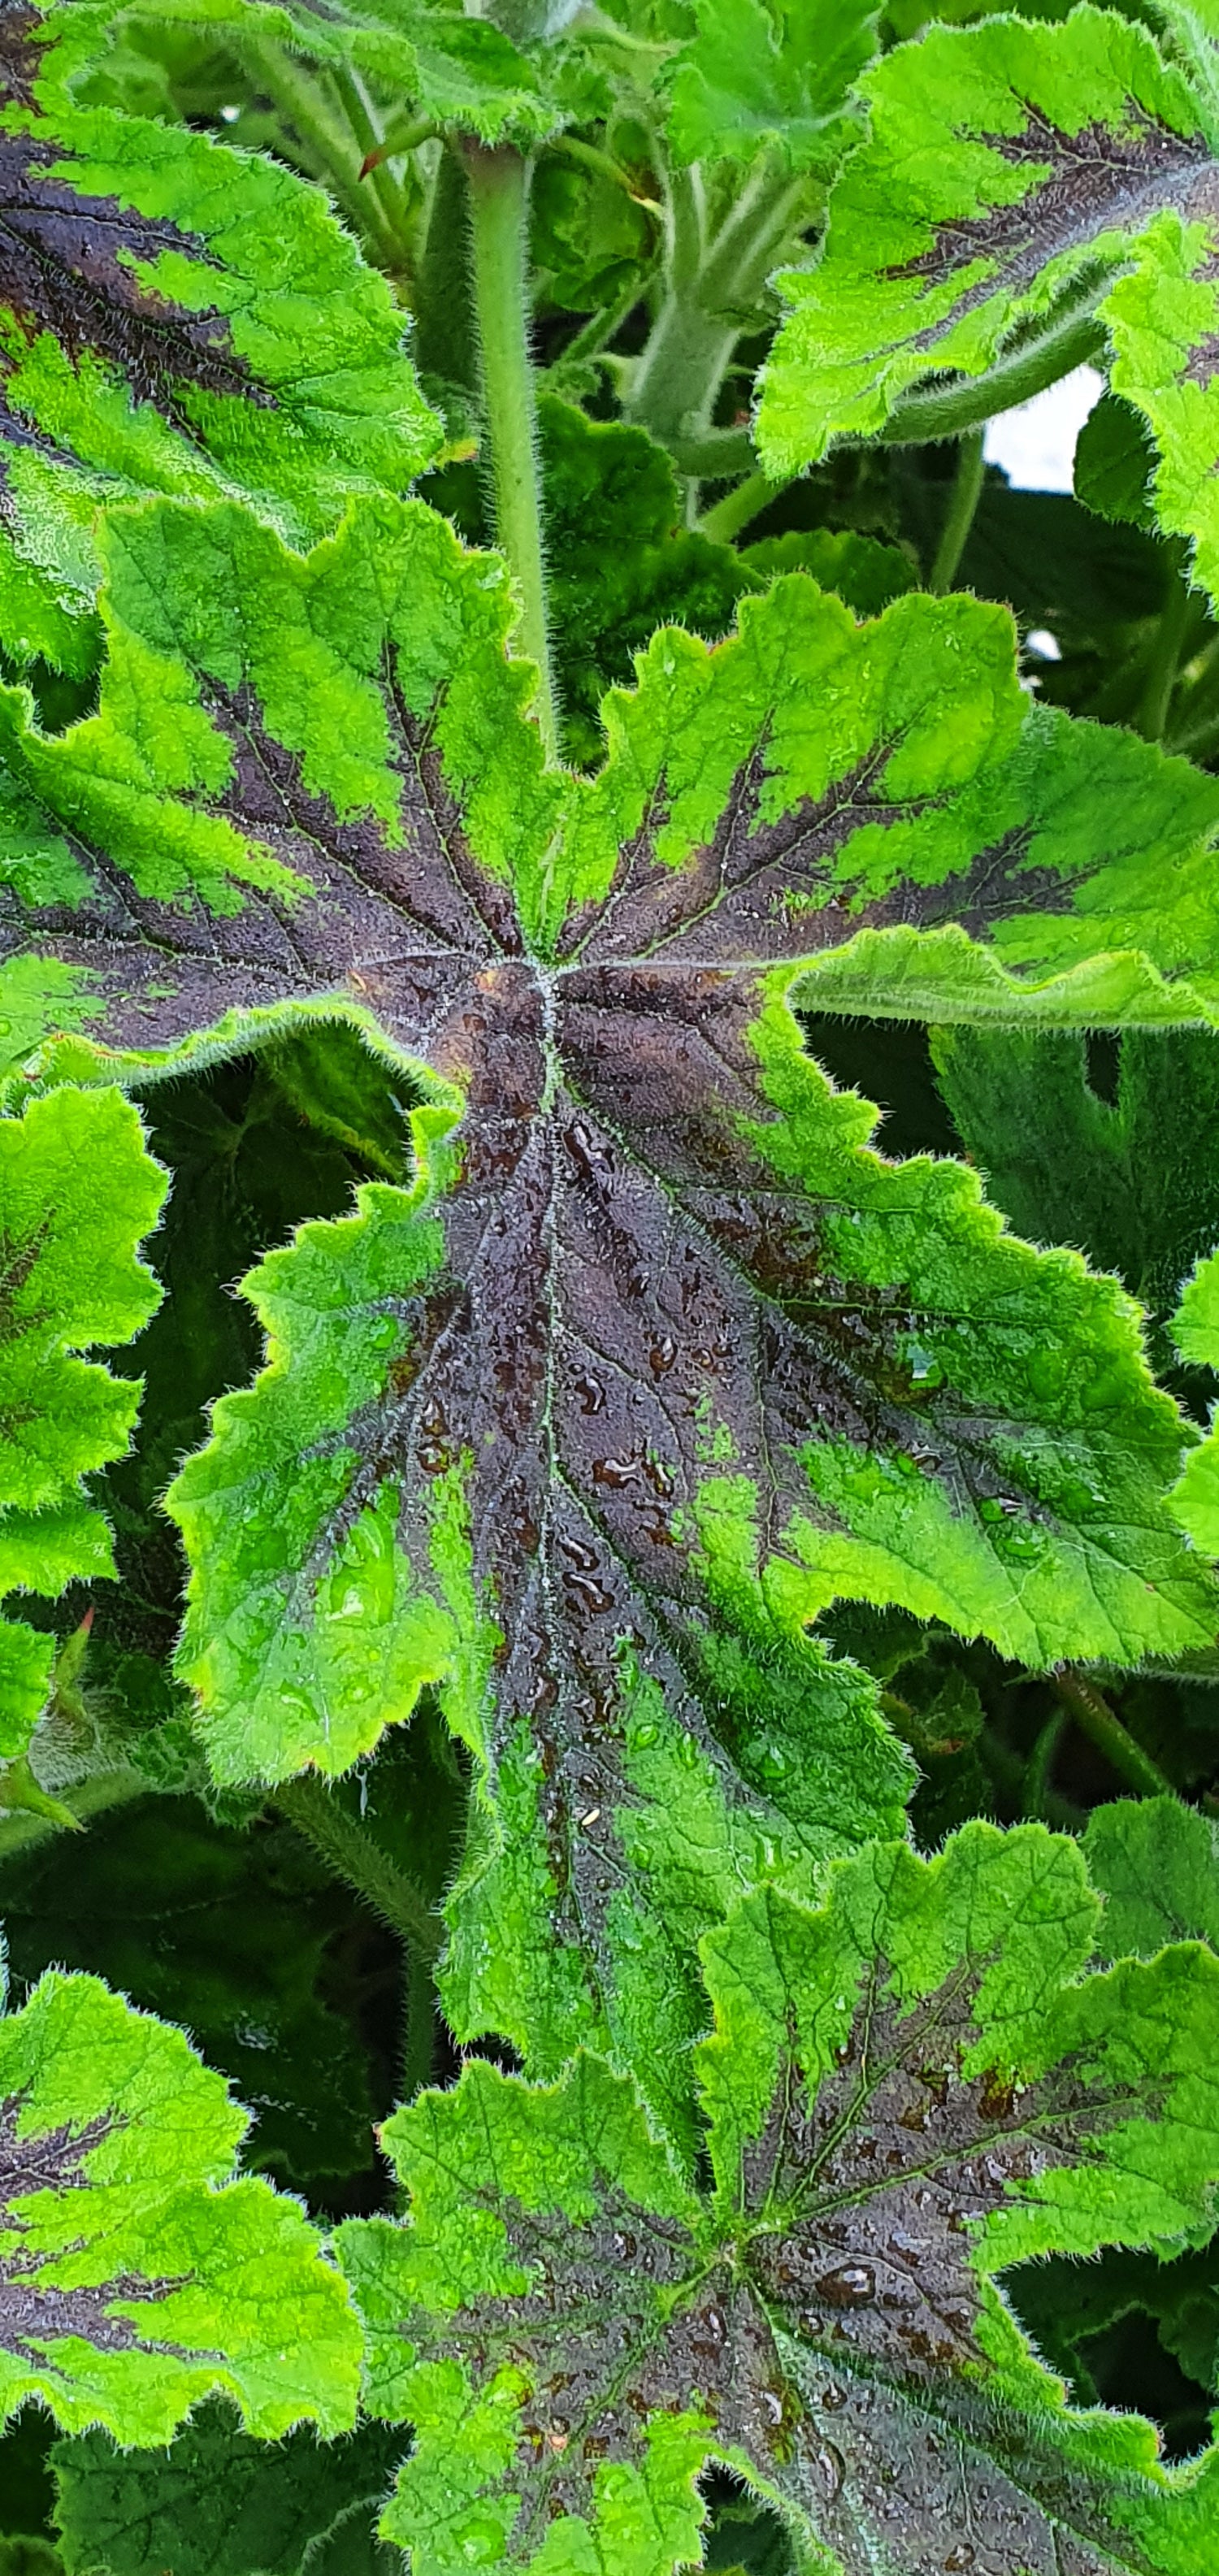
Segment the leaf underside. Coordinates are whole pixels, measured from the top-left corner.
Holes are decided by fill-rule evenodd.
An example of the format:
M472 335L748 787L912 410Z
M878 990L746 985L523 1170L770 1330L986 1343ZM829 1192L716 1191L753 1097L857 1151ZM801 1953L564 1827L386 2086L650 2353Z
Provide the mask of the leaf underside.
M1163 1506L1187 1433L1145 1372L1131 1303L1069 1254L1037 1255L1003 1235L963 1166L875 1157L868 1105L833 1090L804 1052L786 998L794 986L840 1006L1037 1016L1209 1013L1213 948L1215 784L1132 739L1033 710L1017 683L1007 617L971 602L901 598L870 627L798 574L742 608L739 635L717 650L662 632L641 662L638 691L608 699L609 758L593 781L546 770L526 711L530 673L503 656L511 605L500 574L420 505L374 503L304 562L246 515L159 505L111 521L107 667L98 714L50 741L7 693L9 918L14 1029L59 1031L41 1061L57 1077L172 1067L319 1016L346 1016L424 1076L414 1187L368 1186L352 1218L306 1228L246 1283L270 1338L270 1368L254 1393L228 1398L170 1496L196 1569L183 1657L217 1778L275 1780L309 1763L340 1773L436 1683L489 1788L453 1908L448 2004L460 2029L505 2029L543 2070L607 2028L671 2089L699 2004L673 1958L765 1867L803 1888L830 1851L896 1824L909 1775L863 1677L808 1645L805 1630L837 1593L904 1604L1033 1663L1209 1646L1216 1596ZM1158 893L1170 865L1182 892L1170 922Z
M1071 2415L991 2282L1003 2265L1053 2250L1172 2238L1207 2199L1216 2099L1198 2051L1219 2007L1219 1969L1210 1953L1189 1947L1078 1982L1096 1914L1077 1852L1038 1829L970 1826L930 1865L897 1848L843 1864L820 1916L759 1893L703 1949L717 2025L698 2053L716 2189L700 2195L682 2184L647 2131L628 2083L585 2057L549 2092L471 2063L456 2090L397 2113L386 2137L411 2194L410 2221L348 2222L338 2240L369 2335L369 2400L379 2414L415 2423L414 2445L381 2529L411 2551L414 2576L440 2576L472 2562L560 2575L666 2576L700 2552L699 2473L719 2459L782 2509L810 2564L860 2576L899 2565L907 2576L986 2567L987 2576L1181 2576L1205 2563L1219 2511L1213 2471L1165 2473L1151 2428L1132 2417Z

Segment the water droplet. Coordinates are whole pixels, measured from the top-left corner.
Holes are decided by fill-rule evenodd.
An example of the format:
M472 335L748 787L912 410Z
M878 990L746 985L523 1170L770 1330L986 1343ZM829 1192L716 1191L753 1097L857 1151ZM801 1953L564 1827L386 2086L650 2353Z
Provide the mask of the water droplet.
M601 1382L589 1372L576 1379L574 1390L581 1409L587 1415L595 1415L603 1409L605 1401L605 1390Z
M942 2563L946 2576L962 2576L976 2565L976 2552L967 2540L954 2545Z
M594 1481L615 1490L620 1489L635 1481L640 1474L643 1462L639 1457L633 1456L625 1459L605 1458L594 1460L592 1470Z
M870 2266L862 2263L851 2263L839 2267L819 2279L816 2285L819 2293L833 2307L847 2309L871 2304L875 2297L875 2276Z
M841 2490L845 2475L845 2465L842 2455L832 2444L822 2443L814 2454L811 2463L813 2473L827 2501L832 2502Z
M503 2525L500 2519L482 2515L475 2515L467 2518L460 2530L459 2544L463 2558L470 2564L491 2565L501 2560L505 2542Z
M665 1375L672 1369L677 1355L676 1344L672 1336L666 1334L652 1346L649 1355L649 1364L654 1375L658 1377Z
M589 1575L578 1572L570 1572L564 1577L565 1587L571 1600L594 1615L601 1615L612 1607L612 1596L608 1590Z

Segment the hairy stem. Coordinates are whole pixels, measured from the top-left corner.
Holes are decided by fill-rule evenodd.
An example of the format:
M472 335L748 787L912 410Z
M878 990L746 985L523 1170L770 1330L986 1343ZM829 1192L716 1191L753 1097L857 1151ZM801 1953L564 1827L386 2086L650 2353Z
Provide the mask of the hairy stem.
M386 224L382 207L358 182L359 156L347 125L327 105L318 85L301 65L276 44L243 35L240 57L252 80L268 96L279 115L295 132L309 159L311 174L320 178L371 245L375 256L386 266L395 266L400 255L397 240Z
M1192 601L1184 575L1185 548L1179 543L1170 549L1167 594L1157 623L1136 721L1138 729L1149 742L1163 739L1171 700L1183 656L1183 649L1192 621Z
M983 431L978 429L962 437L945 520L931 569L928 586L933 594L943 594L950 590L956 577L974 519L984 480Z
M709 233L699 171L675 171L668 182L666 213L666 290L649 339L633 371L624 410L673 451L678 440L700 441L710 432L715 403L743 325L733 316L756 299L801 200L801 186L765 157L715 232ZM743 444L746 467L752 458L747 438Z
M1172 1783L1121 1722L1096 1684L1078 1669L1062 1663L1052 1675L1053 1686L1063 1704L1084 1733L1103 1752L1116 1773L1143 1796L1176 1795Z
M963 432L1031 399L1080 365L1104 359L1106 333L1094 310L1099 288L1086 295L1064 299L1040 327L1003 354L985 373L906 393L874 437L884 444L922 444L960 436ZM851 438L844 445L872 445L872 439Z
M396 1865L366 1828L336 1799L317 1773L306 1773L277 1787L270 1802L311 1844L332 1870L344 1879L404 1942L410 1954L430 1969L444 1940L443 1926L423 1893Z
M730 542L757 518L786 486L772 481L766 474L759 471L748 476L703 515L697 523L700 533L718 542Z
M529 347L530 326L526 280L528 165L516 151L468 143L462 148L470 192L473 285L480 347L483 405L490 450L497 539L508 560L521 600L519 642L540 671L539 726L549 753L557 755L558 731L548 632L537 448L534 376Z
M336 68L331 76L344 113L359 146L361 164L369 164L368 175L361 183L371 188L377 200L386 233L395 246L397 266L409 266L411 247L408 235L406 200L384 160L374 157L379 154L383 138L362 85L354 73Z

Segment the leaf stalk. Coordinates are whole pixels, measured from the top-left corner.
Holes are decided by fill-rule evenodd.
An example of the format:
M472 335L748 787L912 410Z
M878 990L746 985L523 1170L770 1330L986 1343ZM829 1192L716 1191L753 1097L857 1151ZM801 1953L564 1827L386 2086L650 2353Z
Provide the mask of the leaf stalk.
M473 287L480 351L484 414L489 443L497 539L506 556L520 596L519 642L539 670L538 722L549 755L558 757L558 721L549 639L536 420L536 401L526 277L529 165L517 151L465 142L461 153L469 181Z

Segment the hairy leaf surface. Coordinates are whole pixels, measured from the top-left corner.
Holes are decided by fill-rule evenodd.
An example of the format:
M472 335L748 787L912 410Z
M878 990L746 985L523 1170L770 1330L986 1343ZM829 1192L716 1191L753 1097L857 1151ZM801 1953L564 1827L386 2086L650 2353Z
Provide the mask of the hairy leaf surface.
M0 1590L58 1595L71 1582L114 1571L110 1535L101 1511L85 1495L82 1478L125 1451L138 1406L139 1387L80 1355L94 1345L129 1341L155 1310L160 1290L137 1250L155 1223L165 1190L164 1176L144 1151L138 1116L115 1090L85 1094L67 1089L29 1105L20 1119L0 1121ZM22 1752L48 1693L55 1639L24 1624L0 1620L0 1757Z
M1114 1098L1101 1098L1090 1082L1086 1039L1077 1032L971 1030L960 1026L932 1034L936 1077L963 1145L985 1176L987 1191L1015 1228L1031 1240L1077 1243L1098 1268L1115 1270L1156 1320L1165 1360L1174 1349L1164 1326L1177 1306L1182 1278L1219 1237L1219 1045L1211 1031L1127 1032L1122 1036Z
M1152 1956L1170 1940L1203 1939L1219 1952L1219 1834L1212 1819L1168 1796L1141 1800L1127 1799L1096 1809L1089 1820L1083 1845L1093 1883L1106 1898L1099 1940L1107 1957Z
M373 2526L401 2447L384 2425L366 2424L349 2437L325 2444L301 2427L274 2448L243 2433L229 2411L214 2403L196 2414L167 2452L117 2451L109 2437L96 2431L56 2444L53 2456L60 2555L69 2576L161 2576L170 2568L175 2576L304 2576L305 2569L329 2576L372 2576L396 2562L374 2539Z
M1183 1007L1210 1008L1216 784L1130 739L1032 710L1016 679L1008 619L972 602L901 598L871 627L798 575L742 606L740 632L718 650L663 632L608 710L609 758L594 781L545 770L526 708L531 677L502 653L512 605L498 571L419 505L367 505L304 562L248 516L163 505L111 523L108 663L98 715L48 741L11 693L12 942L25 997L45 974L54 1070L87 1070L86 1032L134 1070L179 1064L316 1016L346 1015L426 1074L413 1187L369 1184L350 1219L308 1226L247 1283L271 1346L258 1389L228 1399L171 1498L196 1569L183 1659L219 1780L344 1770L434 1682L485 1771L495 1806L459 1891L450 2003L460 2028L500 2027L557 2065L618 1992L618 2045L646 2026L662 2080L680 2083L693 2003L671 1959L769 1861L790 1874L895 1821L908 1774L857 1673L808 1649L803 1632L836 1594L903 1603L1032 1661L1177 1651L1210 1642L1215 1594L1162 1508L1187 1431L1144 1372L1133 1307L1071 1255L1038 1256L1004 1236L963 1166L873 1155L867 1104L835 1092L802 1050L788 992L961 1013L990 995L1035 1014L1183 1008L1159 969L1202 965Z
M1105 286L1098 310L1110 338L1112 385L1147 423L1160 449L1153 504L1161 528L1194 541L1199 578L1213 590L1219 582L1219 399L1213 384L1219 352L1219 181L1205 107L1144 30L1116 15L1084 5L1057 27L1004 17L970 30L933 29L919 44L896 48L865 80L872 136L847 164L834 192L823 259L813 269L782 281L794 307L766 373L758 432L764 460L779 473L821 454L834 436L879 429L903 390L931 373L981 374L1019 327L1045 312L1069 287Z
M134 2011L92 1977L46 1975L21 2011L0 2021L0 2420L36 2396L67 2431L100 2423L126 2444L164 2443L196 2402L218 2389L234 2397L252 2431L272 2439L306 2416L335 2432L352 2422L359 2340L341 2290L299 2208L256 2177L231 2178L246 2116L177 2031Z
M699 2472L718 2459L783 2507L812 2562L861 2576L890 2565L919 2576L981 2564L990 2576L1184 2575L1204 2564L1219 2525L1219 2461L1176 2475L1158 2467L1153 2429L1133 2417L1071 2415L992 2282L1008 2264L1043 2253L1173 2240L1207 2214L1219 2157L1219 2091L1208 2055L1219 2038L1219 1961L1194 1945L1102 1974L1084 1974L1097 1913L1077 1850L1032 1826L1005 1835L975 1823L929 1865L903 1847L869 1851L836 1870L829 1905L816 1915L763 1891L703 1946L716 2029L697 2051L715 2187L691 2191L652 2139L629 2085L585 2057L550 2091L471 2063L456 2090L398 2112L385 2135L411 2193L409 2220L345 2223L339 2245L367 2324L370 2404L415 2426L415 2444L381 2528L411 2550L415 2576L469 2565L662 2576L700 2555Z
M97 575L89 531L97 500L152 490L206 497L241 490L291 533L307 539L335 521L352 489L403 489L434 453L440 436L403 349L404 319L385 281L365 265L320 193L280 166L80 95L115 11L71 4L42 22L36 9L8 1L0 15L0 136L4 205L0 228L0 440L4 527L0 531L0 642L19 659L39 654L69 672L88 666L88 616Z

